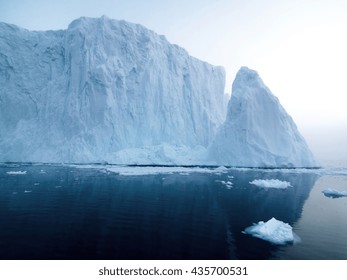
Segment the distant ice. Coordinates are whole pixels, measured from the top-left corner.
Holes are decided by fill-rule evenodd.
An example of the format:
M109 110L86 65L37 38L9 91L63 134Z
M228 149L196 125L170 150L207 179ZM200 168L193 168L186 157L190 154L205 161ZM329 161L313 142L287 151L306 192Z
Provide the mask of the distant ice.
M231 171L242 171L246 172L251 171L258 171L264 173L272 173L295 174L316 174L320 176L331 175L336 175L347 176L347 168L276 168L272 169L268 168L241 168L220 166L216 168L203 167L205 168L199 167L201 169L208 170L216 175L219 173L223 173ZM117 165L111 165L89 164L69 164L69 166L81 169L98 169L102 172L110 172L106 169L113 169L114 171L120 169L121 173L123 173L122 170L136 168L146 168L146 167L155 169L160 168L163 170L169 168L185 168L185 170L197 169L198 167L186 167L174 166L170 167L154 166L145 166L137 165L139 166ZM156 173L162 173L161 171Z
M322 191L322 192L326 197L335 198L343 197L347 197L347 191L339 191L329 188Z
M343 175L341 176L347 175L347 168L297 168L281 169L275 168L277 169L258 169L264 172L270 173L275 172L285 173L300 174L307 173L321 175L321 176L328 175ZM245 169L245 171L247 170L251 170L250 167L249 169Z
M347 176L347 167L330 168L250 168L244 167L240 168L232 167L228 170L245 171L243 172L254 171L259 171L265 173L275 173L296 174L316 174L321 176L328 175L328 176L333 175L338 175Z
M249 234L253 236L270 242L277 245L283 245L289 243L295 243L296 238L292 230L292 227L288 224L278 220L272 217L269 221L265 222L261 221L256 224L245 229L244 233Z
M112 166L110 167L106 167L106 170L110 172L116 173L120 175L127 176L140 176L145 175L168 174L174 174L176 173L182 175L187 175L191 173L203 173L216 174L226 172L229 170L226 168L222 170L219 168L212 168L190 167L178 167L146 166Z
M290 183L286 181L282 181L277 179L263 179L265 180L260 179L256 179L249 183L255 185L262 188L269 188L284 189L288 187L291 187Z
M229 169L224 166L218 166L220 167L216 168L216 171L223 172L228 170Z
M24 193L31 193L33 191L29 190L24 190Z
M8 173L6 174L13 175L23 175L27 174L27 171L9 171L5 173Z

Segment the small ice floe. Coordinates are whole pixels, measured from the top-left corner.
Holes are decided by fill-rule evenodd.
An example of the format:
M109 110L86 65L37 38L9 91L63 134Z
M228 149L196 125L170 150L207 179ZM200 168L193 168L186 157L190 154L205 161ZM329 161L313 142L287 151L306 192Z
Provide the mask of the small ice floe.
M55 186L55 188L62 188L62 186L58 185L59 186Z
M228 188L232 188L233 184L231 181L217 180L215 181L218 182L224 185Z
M277 179L256 179L249 183L255 185L262 188L271 188L280 189L284 189L288 187L292 187L290 183L286 181L282 181Z
M35 187L36 186L40 185L40 183L34 183Z
M33 191L29 190L24 190L24 193L31 193Z
M27 171L9 171L5 173L8 173L6 174L13 175L23 175L27 174Z
M44 170L40 170L40 174L45 174L47 172Z
M294 234L290 225L274 218L272 218L266 222L261 221L251 226L246 228L243 233L249 234L253 236L270 242L277 245L284 245L288 243L293 243L299 240L299 237Z
M104 169L101 169L100 172L108 175L112 172L109 171Z
M329 188L322 191L322 193L327 197L332 198L347 197L347 191L339 191Z
M17 192L13 192L14 193L11 193L15 195L19 193Z
M227 168L224 166L220 166L214 169L215 175L222 175L224 173L228 172L228 168Z

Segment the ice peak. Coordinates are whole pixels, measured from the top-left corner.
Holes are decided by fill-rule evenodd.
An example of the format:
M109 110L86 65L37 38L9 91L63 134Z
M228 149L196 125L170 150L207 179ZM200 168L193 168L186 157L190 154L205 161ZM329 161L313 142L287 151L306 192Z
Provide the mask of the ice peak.
M106 15L102 15L100 18L100 20L105 21L110 20L110 18Z
M84 17L80 17L80 18L74 20L69 24L68 29L72 29L77 28L83 24L88 18Z
M249 68L246 66L241 66L241 67L238 72L238 75L244 75L255 76L259 76L258 72Z
M237 73L235 79L233 83L233 90L235 86L239 87L243 86L252 87L256 87L261 86L263 88L264 84L259 75L257 71L251 69L243 65Z
M87 27L91 25L95 25L99 24L106 25L113 21L105 15L102 15L102 16L98 18L86 17L81 17L75 20L74 20L69 24L68 29L83 28Z

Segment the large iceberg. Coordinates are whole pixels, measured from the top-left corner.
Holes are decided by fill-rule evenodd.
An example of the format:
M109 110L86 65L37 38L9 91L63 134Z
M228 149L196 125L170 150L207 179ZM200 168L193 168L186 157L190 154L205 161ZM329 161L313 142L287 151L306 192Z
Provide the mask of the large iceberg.
M294 122L290 116L281 105L277 97L275 97L261 79L257 72L246 67L242 67L237 74L232 86L232 94L229 102L226 120L219 130L216 137L211 145L209 149L209 155L211 160L220 165L226 165L238 167L317 167L318 163L315 160L304 139L299 132Z
M11 161L50 162L90 162L174 164L195 163L214 138L217 130L225 118L227 106L224 93L225 75L223 68L214 66L190 56L184 49L168 42L164 36L160 36L140 25L109 19L104 16L100 18L81 18L72 22L66 30L38 32L30 31L4 23L0 23L0 105L0 162Z
M0 23L0 113L0 162L54 162L77 163L104 162L123 164L162 164L175 165L212 164L233 166L262 167L311 167L317 165L311 153L292 120L255 72L244 67L239 71L233 84L233 93L227 109L224 91L225 75L223 68L210 65L191 56L181 47L169 43L165 38L137 24L103 18L81 18L72 22L66 30L36 32L26 30L10 24Z

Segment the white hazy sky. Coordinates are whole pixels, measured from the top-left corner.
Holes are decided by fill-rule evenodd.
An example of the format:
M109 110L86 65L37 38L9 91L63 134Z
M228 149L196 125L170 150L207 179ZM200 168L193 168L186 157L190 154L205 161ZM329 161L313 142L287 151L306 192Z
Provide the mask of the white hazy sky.
M160 0L32 0L0 0L0 21L14 24L32 30L65 29L72 20L82 16L99 17L103 15L116 19L121 19L141 24L167 37L169 41L185 48L191 55L216 65L224 66L227 75L226 90L230 92L232 82L238 69L244 65L257 70L264 81L292 116L314 152L320 161L333 160L347 161L347 1L342 0Z

